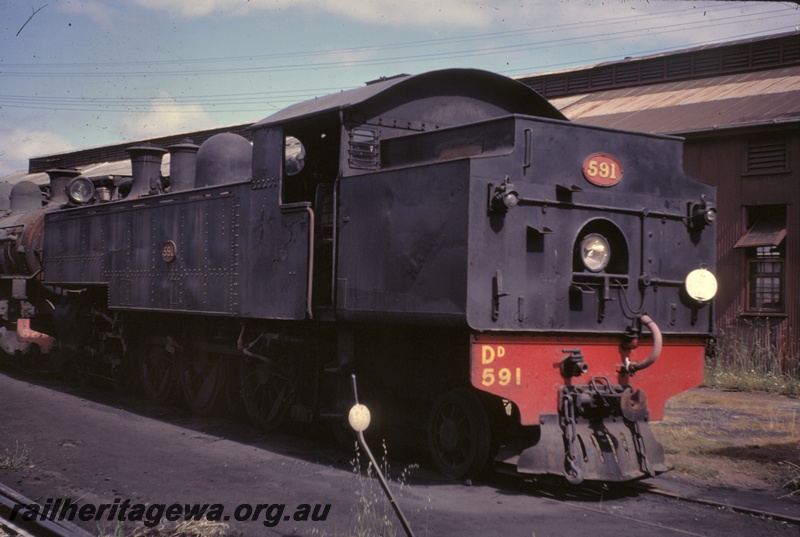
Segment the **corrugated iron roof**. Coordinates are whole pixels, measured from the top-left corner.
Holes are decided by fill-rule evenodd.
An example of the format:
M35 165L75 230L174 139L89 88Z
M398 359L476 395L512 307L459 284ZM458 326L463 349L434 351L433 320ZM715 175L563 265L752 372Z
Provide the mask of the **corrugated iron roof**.
M673 50L646 55L602 62L590 65L585 65L535 73L511 76L512 78L526 83L530 81L554 75L560 75L576 73L584 73L592 69L647 61L656 59L669 58L701 52L719 50L730 50L744 47L748 45L757 45L767 42L776 42L780 40L790 40L800 38L800 31L792 31L763 35L737 40L699 45L683 49Z
M123 176L131 176L131 160L125 160L110 162L103 162L82 166L75 167L84 177ZM12 186L22 181L31 181L41 187L49 184L49 177L45 172L29 173L25 171L20 171L0 178L0 184L6 183ZM169 175L170 154L163 154L161 168L161 174L165 176Z
M599 92L577 97L573 96L551 100L568 118L579 123L628 130L658 133L679 133L737 127L774 122L800 121L800 66L758 72L668 83Z

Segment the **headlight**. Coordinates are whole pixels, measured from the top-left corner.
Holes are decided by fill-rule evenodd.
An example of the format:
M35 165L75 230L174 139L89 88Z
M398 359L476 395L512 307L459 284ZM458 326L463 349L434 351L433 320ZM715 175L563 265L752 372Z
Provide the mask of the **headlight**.
M592 272L599 272L603 270L607 267L610 260L610 247L606 238L596 233L593 233L586 236L581 243L581 258L585 267Z
M697 229L701 229L706 226L711 225L716 218L717 214L717 210L715 206L704 199L699 203L691 205L690 210L690 218L689 222L691 227Z
M685 280L685 288L687 293L690 297L698 302L708 302L716 295L718 287L717 280L711 272L703 268L691 271L687 276Z
M513 208L518 204L519 200L518 193L512 189L511 191L507 192L503 195L502 201L504 205L508 208Z
M90 202L94 198L95 190L93 183L85 177L76 177L69 185L67 189L67 195L72 202L79 205L84 205Z
M504 213L518 204L520 199L519 194L513 184L509 180L507 176L503 183L496 186L490 194L489 207L490 212Z

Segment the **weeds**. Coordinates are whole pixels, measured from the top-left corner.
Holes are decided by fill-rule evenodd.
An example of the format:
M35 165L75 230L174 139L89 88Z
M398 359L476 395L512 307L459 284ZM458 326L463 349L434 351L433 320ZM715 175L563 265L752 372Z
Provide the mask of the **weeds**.
M371 537L377 535L385 537L394 537L405 533L388 499L375 478L375 470L370 462L366 463L366 471L362 473L362 463L360 447L356 443L354 459L350 461L354 473L357 477L356 503L351 514L350 528L348 534L353 537ZM385 441L382 445L383 451L382 466L381 471L389 483L395 482L401 491L407 484L412 471L419 466L411 465L403 469L397 479L393 481L390 474L390 468L387 456L388 452Z
M738 370L723 366L711 364L707 366L704 381L706 387L724 390L751 392L761 392L793 397L800 397L800 378L794 378L784 374L760 373L753 369L745 370Z
M354 494L356 501L351 510L348 527L343 534L349 537L395 537L406 535L402 525L396 517L394 510L375 476L375 469L370 461L362 459L361 449L358 443L354 442L355 453L353 458L350 462L353 473L356 477L356 487ZM412 471L419 467L415 464L409 465L402 470L397 478L393 479L390 473L391 469L387 459L388 451L385 441L382 443L383 455L381 462L381 471L386 479L390 486L395 485L401 490L408 485ZM325 537L329 535L327 531L314 528L310 534ZM416 535L428 535L427 531L420 532L416 531ZM424 512L428 512L429 507L427 505ZM432 500L428 497L428 504Z
M800 397L800 353L791 333L778 326L771 325L769 320L757 320L741 319L734 323L729 323L718 329L718 335L707 361L705 383L707 387L726 390L772 393L792 397Z
M799 409L796 402L770 396L747 393L729 393L707 390L697 390L678 395L669 402L669 408L663 421L651 424L653 432L664 447L668 463L679 472L700 480L733 485L780 489L793 495L800 486L800 468L797 457L800 438L800 428L797 423Z
M117 524L112 533L99 532L100 537L232 537L239 534L230 531L227 524L202 520L203 521L185 521L175 524L167 523L152 527L138 526L134 529L127 531L122 524Z
M795 464L788 461L782 461L778 464L787 465L792 475L788 481L784 483L783 488L790 491L789 493L780 497L783 498L800 494L800 465Z
M8 448L4 448L0 456L0 469L5 470L16 470L26 468L31 468L34 466L32 460L30 459L28 449L24 445L20 446L19 441L16 441L14 450L12 453Z

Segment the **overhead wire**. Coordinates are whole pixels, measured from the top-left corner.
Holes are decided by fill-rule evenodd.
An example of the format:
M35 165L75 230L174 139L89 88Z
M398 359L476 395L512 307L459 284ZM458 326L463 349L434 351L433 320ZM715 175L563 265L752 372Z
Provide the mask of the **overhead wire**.
M233 62L316 56L325 56L389 50L400 48L426 47L480 40L512 37L556 31L563 32L574 28L583 30L600 26L604 27L611 23L617 23L641 18L641 14L628 14L628 15L597 19L591 22L562 23L557 25L539 26L528 28L440 38L342 48L294 51L265 54L251 54L239 56L231 56L204 58L184 58L172 60L136 60L105 62L20 63L4 63L8 67L49 67L56 68L79 67L133 66L138 65L164 65L171 66L192 63L228 63ZM695 14L696 10L691 7L660 12L648 19L670 17L678 13ZM734 5L729 6L715 6L714 13L740 8Z
M513 53L544 47L550 48L607 42L611 38L631 38L673 31L677 27L688 29L701 25L705 28L741 23L742 19L751 20L751 16L746 14L718 18L711 24L704 20L657 25L577 36L568 36L540 41L483 47L478 49L445 51L421 54L334 62L308 62L300 64L175 71L148 70L144 71L115 71L102 73L70 72L35 72L7 71L7 65L26 66L31 64L5 64L0 76L59 77L104 77L229 75L234 74L329 69L351 66L389 65L411 61L416 63L449 59ZM56 109L73 111L134 113L138 112L225 113L264 112L264 105L276 109L281 106L346 88L307 88L302 89L234 94L149 97L115 97L0 95L0 107L48 110ZM517 36L579 27L583 30L597 26L605 27L611 22L642 18L638 15L597 20L592 23L570 23L562 25L456 37L335 50L343 52L386 50L439 43L462 42L491 38ZM173 65L177 62L186 63L219 63L223 58L207 59L139 61L110 64L102 63L72 63L66 67L138 65ZM524 72L531 73L541 69L596 62L617 58L605 56L558 63L550 63L500 72L504 74ZM226 57L225 61L252 61L256 59L283 58L334 53L334 51L294 52L256 56ZM758 13L758 21L784 17L785 9ZM659 18L689 11L682 9L663 13L647 19L653 25ZM630 53L638 56L663 52L662 48ZM38 66L61 67L54 64L43 64ZM732 9L726 6L716 11ZM788 26L777 29L784 30L793 28ZM742 34L727 38L742 38Z
M549 48L591 44L608 41L610 37L625 37L630 38L672 32L676 27L687 31L697 27L708 28L740 23L752 19L750 14L717 18L713 24L709 24L705 21L677 22L667 25L655 23L646 27L587 35L557 38L510 45L501 45L465 50L458 50L398 56L360 59L336 60L322 59L315 62L216 68L206 69L172 69L167 70L149 69L142 71L129 70L119 71L34 71L30 72L5 69L1 72L0 76L51 77L82 78L156 76L172 77L188 76L245 74L275 72L287 72L326 69L336 69L344 67L382 65L411 62L435 61L525 51L545 46ZM785 10L778 9L760 13L757 20L761 21L785 17ZM163 65L181 65L187 62L176 60ZM158 65L154 62L136 63L139 65ZM90 66L95 64L76 64L80 66ZM591 25L584 25L584 29Z

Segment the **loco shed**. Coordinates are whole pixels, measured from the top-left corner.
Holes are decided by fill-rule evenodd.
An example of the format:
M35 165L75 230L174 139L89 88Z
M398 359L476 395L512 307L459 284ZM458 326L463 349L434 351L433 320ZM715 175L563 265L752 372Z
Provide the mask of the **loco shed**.
M181 392L191 407L203 413L240 396L252 421L268 430L292 419L320 425L340 418L350 405L349 374L356 373L381 431L427 447L441 472L455 478L473 476L493 459L525 473L565 475L569 481L635 479L663 471L663 451L649 432L648 420L661 418L667 398L702 382L705 342L711 331L711 302L715 289L714 188L682 173L680 139L574 125L530 88L504 77L474 70L449 70L380 80L363 87L294 105L251 126L252 141L229 133L204 141L192 163L170 173L169 184L158 174L163 148L133 147L133 184L101 204L89 178L76 178L72 204L46 213L42 282L53 306L38 308L35 326L57 338L60 350L84 370L99 362L110 364L114 377L136 376L151 399L167 402Z

